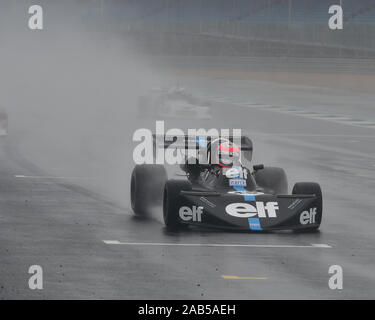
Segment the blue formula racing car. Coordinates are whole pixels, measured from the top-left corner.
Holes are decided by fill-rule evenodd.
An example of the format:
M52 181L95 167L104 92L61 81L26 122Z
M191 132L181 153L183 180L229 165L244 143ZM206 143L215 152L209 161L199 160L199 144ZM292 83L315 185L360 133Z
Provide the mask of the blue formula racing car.
M252 140L245 136L240 137L239 145L233 142L233 137L191 137L185 136L186 146L173 145L173 139L162 139L161 147L165 149L170 148L185 149L193 141L197 141L197 149L203 145L208 161L201 163L198 158L184 156L184 162L178 166L183 171L174 179L169 179L164 165L148 164L136 165L131 175L131 205L135 215L146 215L151 208L162 204L164 221L168 230L177 230L189 225L219 228L233 230L244 230L256 232L279 230L313 231L319 228L322 218L322 193L319 184L312 182L299 182L294 185L292 194L288 194L288 185L285 171L281 168L256 165L250 170L242 164L241 156L251 161L253 148ZM154 134L154 150L158 144Z

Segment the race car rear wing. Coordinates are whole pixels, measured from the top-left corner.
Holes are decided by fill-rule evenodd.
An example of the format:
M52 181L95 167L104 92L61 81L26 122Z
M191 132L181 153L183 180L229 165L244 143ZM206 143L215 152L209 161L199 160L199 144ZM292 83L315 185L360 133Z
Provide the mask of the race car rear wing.
M248 161L252 160L253 145L251 140L246 136L205 136L173 135L159 135L153 134L153 140L154 156L158 149L167 149L169 148L179 150L207 150L207 147L211 141L213 141L219 138L224 138L234 143L240 147L241 153Z

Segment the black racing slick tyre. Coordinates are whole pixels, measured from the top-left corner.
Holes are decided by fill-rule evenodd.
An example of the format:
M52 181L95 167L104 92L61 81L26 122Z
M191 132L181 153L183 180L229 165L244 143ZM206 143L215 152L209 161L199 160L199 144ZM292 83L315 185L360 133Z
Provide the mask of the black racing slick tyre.
M170 180L165 183L164 189L163 200L163 216L165 225L168 231L177 231L183 227L180 221L179 214L180 207L183 206L180 195L181 190L190 191L192 188L190 181L176 180Z
M257 185L263 188L267 192L278 194L288 194L288 186L287 177L284 169L276 167L265 167L262 169L256 170L253 174Z
M315 200L313 205L317 208L316 213L316 226L310 228L309 230L315 230L319 229L321 223L323 210L323 204L322 193L320 185L318 183L310 182L299 182L294 185L292 192L292 194L311 195L315 195L317 199Z
M161 204L164 185L167 180L167 174L164 166L160 165L146 165L136 165L132 173L131 180L131 206L135 215L140 216L146 215L149 207L153 205Z

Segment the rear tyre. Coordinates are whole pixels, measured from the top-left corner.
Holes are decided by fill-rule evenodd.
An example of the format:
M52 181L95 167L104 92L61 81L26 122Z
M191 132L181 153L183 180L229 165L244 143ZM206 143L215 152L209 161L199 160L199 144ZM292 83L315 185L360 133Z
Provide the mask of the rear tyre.
M321 222L322 218L323 204L322 193L320 185L318 183L310 182L299 182L294 185L292 192L292 194L311 195L315 195L317 199L315 201L313 205L317 208L316 219L317 226L312 227L307 230L310 231L314 231L319 229ZM306 229L303 230L306 232Z
M284 169L276 167L265 167L262 169L258 170L253 173L257 185L265 189L265 192L269 192L275 194L288 194L288 186L287 177Z
M135 215L139 216L143 216L147 214L148 209L150 205L157 205L162 203L162 197L164 185L167 180L167 174L164 166L160 165L149 165L136 165L132 173L131 180L131 206Z
M166 228L170 231L177 231L185 226L180 221L179 215L179 211L182 205L183 205L181 200L180 191L184 190L188 191L192 189L191 183L188 181L174 180L170 180L165 183L164 189L163 200L163 216Z

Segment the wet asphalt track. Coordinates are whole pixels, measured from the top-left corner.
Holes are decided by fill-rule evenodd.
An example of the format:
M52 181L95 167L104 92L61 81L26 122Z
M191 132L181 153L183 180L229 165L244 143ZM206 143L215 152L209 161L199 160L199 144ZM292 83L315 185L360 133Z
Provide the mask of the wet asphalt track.
M112 200L95 180L51 179L56 174L53 169L37 162L23 147L16 135L0 140L0 298L53 299L241 299L304 299L375 298L375 292L375 211L375 129L273 111L266 108L254 108L224 103L214 103L215 115L211 121L197 123L197 127L241 128L250 133L254 143L254 163L284 166L289 177L290 189L295 181L317 181L322 185L324 200L323 222L319 233L307 234L282 233L254 234L201 230L189 230L178 233L169 233L164 229L160 209L151 218L144 220L134 218L128 206L128 195L125 191L123 201ZM323 111L330 107L330 113L347 112L367 118L375 115L372 108L373 95L322 90L253 82L245 83L228 83L193 79L197 88L203 82L208 89L214 88L226 97L238 97L241 91L245 100L250 89L254 99L265 104L292 104L308 110L324 105ZM33 291L28 288L28 267L34 264L42 265L44 272L44 290ZM332 291L328 287L328 268L333 264L342 266L344 274L344 289ZM191 127L191 121L167 120L167 127ZM153 121L144 120L140 126L154 127ZM226 276L249 277L244 279L226 279ZM311 244L323 244L331 247L316 247ZM77 173L65 172L65 178ZM203 244L194 247L188 244Z

